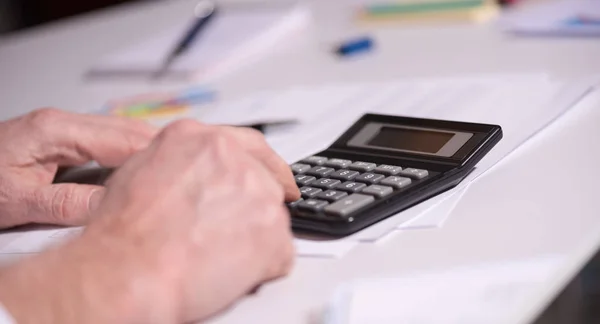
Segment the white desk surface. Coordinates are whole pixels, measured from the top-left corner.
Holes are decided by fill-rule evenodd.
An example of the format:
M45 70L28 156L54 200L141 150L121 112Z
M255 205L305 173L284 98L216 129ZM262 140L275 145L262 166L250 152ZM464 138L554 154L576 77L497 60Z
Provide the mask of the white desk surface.
M214 321L221 323L313 323L313 318L338 284L349 279L382 275L393 276L424 269L436 269L491 260L506 260L549 253L575 254L593 248L583 242L587 236L600 242L600 221L597 202L600 156L597 140L600 136L600 109L586 109L571 112L523 147L470 188L443 229L399 233L381 245L362 245L341 260L319 259L299 259L291 276L265 288L256 296L248 298ZM340 61L309 37L282 51L270 59L239 71L217 83L224 97L233 98L255 90L297 84L316 84L328 81L393 79L403 77L501 73L544 72L559 78L571 78L600 73L600 42L596 39L515 38L501 33L491 26L452 25L439 28L423 27L378 30L375 34L378 50L357 60ZM128 5L22 33L0 40L0 118L7 118L47 105L81 111L96 109L107 99L157 87L151 84L123 84L109 86L83 83L81 77L87 67L103 55L128 44L132 40L149 36L183 17L187 17L195 1L168 1L141 5ZM539 295L540 302L548 297Z

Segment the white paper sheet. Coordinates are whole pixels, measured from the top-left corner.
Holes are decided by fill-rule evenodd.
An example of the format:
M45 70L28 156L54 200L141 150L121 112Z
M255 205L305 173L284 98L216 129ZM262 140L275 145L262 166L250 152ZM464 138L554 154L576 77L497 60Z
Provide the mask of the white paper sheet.
M422 273L394 278L378 278L358 280L347 284L338 289L324 317L323 324L369 324L373 323L384 324L427 324L432 323L458 324L505 323L514 311L518 311L520 304L542 287L559 271L565 257L556 255L491 264L476 264L443 271Z
M412 230L441 228L452 212L456 207L470 186L468 185L463 188L458 189L454 192L449 192L445 194L445 198L436 205L423 212L421 217L416 217L407 222L400 225L396 228L401 231Z
M285 42L285 38L306 26L310 17L307 9L300 6L280 6L263 7L259 9L221 8L190 48L174 61L166 76L181 79L208 79L231 71L240 66L251 63L270 51L275 46ZM133 78L145 80L161 69L165 59L194 22L194 18L191 16L178 25L141 43L135 44L110 55L91 67L88 76L98 78L106 77Z
M591 36L600 37L600 5L597 0L562 0L560 1L540 2L534 5L514 11L510 11L501 18L498 22L501 27L507 31L520 35L541 36Z

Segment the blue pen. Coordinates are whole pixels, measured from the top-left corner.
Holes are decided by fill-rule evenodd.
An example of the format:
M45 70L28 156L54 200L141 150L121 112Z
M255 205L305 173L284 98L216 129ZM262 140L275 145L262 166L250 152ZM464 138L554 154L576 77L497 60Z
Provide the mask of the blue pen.
M195 12L197 19L191 27L177 44L170 54L167 57L160 70L156 73L155 77L160 77L166 73L175 59L186 51L214 17L216 13L216 6L214 2L209 0L202 0L196 7Z
M341 45L336 49L336 53L341 56L346 56L366 51L371 49L373 45L373 40L368 37L363 37L345 43Z

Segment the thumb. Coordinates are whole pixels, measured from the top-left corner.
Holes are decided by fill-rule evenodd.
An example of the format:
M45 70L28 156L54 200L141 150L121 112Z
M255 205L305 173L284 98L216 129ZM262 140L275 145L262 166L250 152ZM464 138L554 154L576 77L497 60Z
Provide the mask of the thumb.
M32 217L35 223L72 226L86 225L93 211L96 209L103 197L105 189L101 186L74 184L56 184L37 188L34 194L33 205L30 211L34 213Z

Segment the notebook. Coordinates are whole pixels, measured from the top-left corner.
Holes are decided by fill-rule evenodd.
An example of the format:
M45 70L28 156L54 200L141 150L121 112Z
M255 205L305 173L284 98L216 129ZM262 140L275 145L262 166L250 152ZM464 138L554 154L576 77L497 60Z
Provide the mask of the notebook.
M275 6L220 8L218 14L191 48L176 60L165 75L165 78L180 81L205 81L224 74L263 57L275 45L285 40L294 41L290 35L301 30L308 23L309 11L304 7L297 5ZM116 78L148 79L159 70L168 54L193 22L191 16L190 19L160 34L109 55L90 68L86 76L93 79Z

